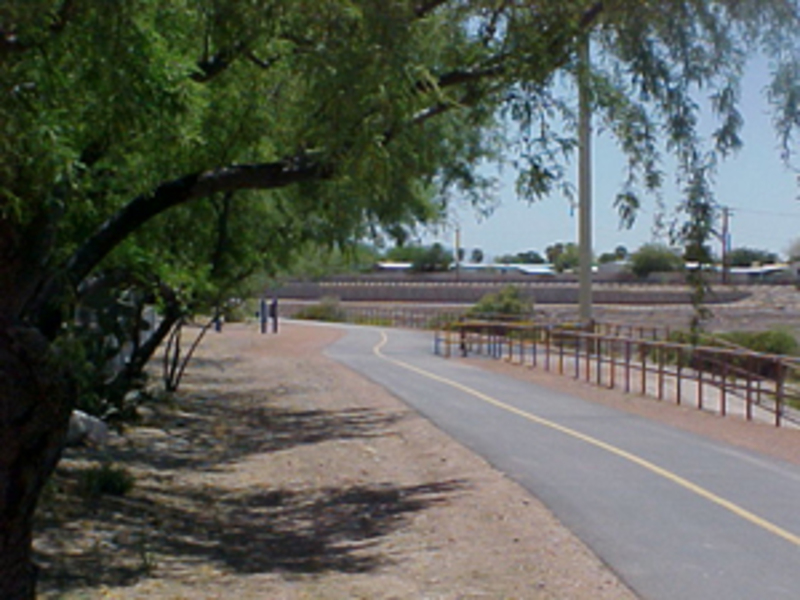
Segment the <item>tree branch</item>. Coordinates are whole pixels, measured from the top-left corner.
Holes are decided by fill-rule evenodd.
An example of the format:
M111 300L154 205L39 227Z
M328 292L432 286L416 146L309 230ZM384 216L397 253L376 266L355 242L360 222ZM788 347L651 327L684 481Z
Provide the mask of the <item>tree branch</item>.
M282 55L277 55L265 60L258 57L254 52L250 51L246 51L244 54L247 59L254 64L260 68L265 70L270 68L282 58Z
M199 71L192 73L189 77L194 81L200 83L206 83L227 69L233 62L243 51L245 47L243 43L240 42L229 48L225 48L219 52L198 62L197 65Z
M446 4L450 0L429 0L426 2L421 2L417 4L414 8L414 15L418 18L423 18L432 12L440 6Z
M582 30L588 28L597 20L604 10L605 6L603 1L597 1L588 9L582 15L579 23Z
M241 190L265 190L281 188L296 183L326 176L326 170L307 156L301 155L288 160L252 165L236 165L205 172L190 174L158 186L152 193L135 198L105 223L74 253L65 266L65 272L72 285L76 285L84 279L96 265L129 235L152 218L172 207L217 193L223 193Z

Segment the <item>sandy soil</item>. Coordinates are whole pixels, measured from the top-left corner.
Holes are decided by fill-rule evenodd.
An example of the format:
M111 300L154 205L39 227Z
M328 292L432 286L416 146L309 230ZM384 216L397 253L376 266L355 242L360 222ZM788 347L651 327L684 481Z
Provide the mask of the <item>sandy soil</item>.
M147 423L114 440L104 456L94 450L71 450L62 464L41 514L36 545L44 573L40 589L44 598L207 599L213 598L328 599L627 599L635 596L578 540L564 528L540 502L374 384L324 357L320 351L339 334L333 329L285 325L279 335L258 335L256 328L236 325L206 339L190 369L183 389L170 405L153 405ZM494 361L468 359L477 364L700 433L792 460L800 460L800 434L704 413L597 388L563 377ZM136 475L136 488L126 496L88 499L75 493L83 471L104 457L125 466Z

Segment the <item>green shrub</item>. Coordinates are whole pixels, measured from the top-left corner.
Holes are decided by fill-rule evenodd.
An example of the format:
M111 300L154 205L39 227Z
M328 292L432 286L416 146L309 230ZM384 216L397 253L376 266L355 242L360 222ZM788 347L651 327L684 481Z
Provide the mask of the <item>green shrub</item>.
M486 294L468 311L467 316L473 317L486 316L517 317L528 317L533 313L534 303L516 287L511 285L503 288L499 292Z
M651 273L676 271L681 269L683 265L681 257L668 247L660 244L645 244L630 256L630 269L637 277L644 278Z
M226 323L234 323L245 322L253 319L259 307L259 301L256 299L246 299L246 300L228 303L223 310L224 319Z
M696 345L707 346L725 346L719 340L723 340L752 351L771 354L792 355L800 355L800 345L795 337L787 332L775 330L769 330L756 332L750 331L735 331L717 334L699 334ZM680 343L690 344L694 341L690 332L682 331L671 331L668 341Z
M342 322L346 321L346 316L344 312L340 307L338 299L327 297L322 299L318 304L308 306L296 312L292 317L297 319L312 320L331 322Z
M737 331L720 334L721 338L754 351L772 354L792 355L796 355L800 353L800 346L794 336L787 332L775 330L766 330L768 331L755 332Z
M79 481L79 489L82 494L88 497L95 498L105 494L112 495L122 496L131 491L134 486L135 480L128 470L123 467L114 466L109 463L103 463L101 466L88 468L81 473Z

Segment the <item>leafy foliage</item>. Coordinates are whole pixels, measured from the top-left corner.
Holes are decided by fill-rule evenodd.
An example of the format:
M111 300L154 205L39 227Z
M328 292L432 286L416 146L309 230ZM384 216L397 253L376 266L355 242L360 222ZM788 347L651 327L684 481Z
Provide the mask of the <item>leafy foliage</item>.
M694 344L713 347L722 345L720 339L750 350L761 353L795 356L800 354L800 342L791 334L785 331L777 330L768 330L766 331L734 331L710 334L706 333L697 336L685 331L674 331L670 333L670 341L681 343Z
M334 246L322 245L311 242L300 247L294 249L294 254L288 266L280 271L279 277L288 277L318 278L327 276L364 272L371 270L380 259L380 252L374 247L364 243L342 246Z
M108 495L123 496L130 492L135 484L135 478L126 468L114 465L108 462L104 462L99 466L87 468L80 473L79 488L82 494L90 498L96 498L102 495Z
M559 242L546 248L545 252L548 260L558 272L562 272L577 268L580 262L579 250L578 245L572 242L566 243Z
M754 264L773 264L778 262L778 257L774 252L743 247L733 249L728 255L728 261L731 266L744 267L748 267Z
M488 316L515 317L522 318L532 316L534 305L530 298L516 286L507 286L496 292L489 293L484 296L469 310L467 314L474 317Z
M787 251L788 257L790 261L800 261L800 238L796 239L798 240L793 241Z
M364 239L409 241L419 226L441 219L456 197L483 211L491 209L494 178L481 166L504 157L517 171L517 190L530 201L568 187L565 167L576 146L574 81L579 73L588 84L594 112L629 157L618 207L625 222L631 219L644 193L656 192L664 179L663 154L674 155L687 221L676 232L683 245L703 260L716 215L711 183L718 162L739 147L738 81L748 56L759 50L775 62L769 95L785 160L792 161L800 95L797 3L792 0L740 0L632 2L448 0L254 0L235 2L118 0L112 8L103 0L7 0L0 13L0 322L11 331L26 328L45 355L75 344L83 351L59 355L101 365L106 349L77 334L71 323L90 283L107 272L125 272L143 297L155 289L170 289L182 311L215 310L288 264L294 251L310 243L330 247ZM57 419L31 418L30 426L3 429L5 475L30 488L0 500L0 518L27 514L58 454L54 441L75 395L74 369L63 365L63 385L48 387ZM36 392L51 374L43 367L34 373L1 372L0 412L32 416L45 405ZM709 145L698 132L698 94L711 94L717 123ZM581 65L577 51L591 37L592 66ZM42 477L22 477L23 470L38 460ZM132 289L115 286L108 302L116 302ZM10 540L31 538L24 530L5 536Z
M788 332L780 330L769 330L767 331L754 332L748 331L737 331L720 334L719 337L754 351L773 354L792 355L798 355L800 352L800 344L796 338Z
M630 255L630 270L638 277L643 278L652 273L677 271L683 267L683 260L675 250L666 246L659 244L646 244Z
M399 262L410 262L412 270L416 272L438 272L447 271L453 262L453 254L439 243L435 243L429 246L418 246L414 245L404 246L398 246L389 250L386 254L386 259Z
M524 264L541 264L545 263L545 259L540 254L534 250L527 250L529 251L519 252L515 254L504 255L496 258L495 262L503 264L521 263Z

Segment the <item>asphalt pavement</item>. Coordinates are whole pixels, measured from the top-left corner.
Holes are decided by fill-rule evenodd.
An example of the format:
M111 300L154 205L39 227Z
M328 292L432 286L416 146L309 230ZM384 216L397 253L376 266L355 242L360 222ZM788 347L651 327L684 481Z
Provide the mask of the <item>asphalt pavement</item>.
M346 335L326 350L328 355L386 388L443 430L530 491L543 502L641 597L651 600L693 599L759 600L800 599L800 467L544 388L434 355L432 333L348 326Z

